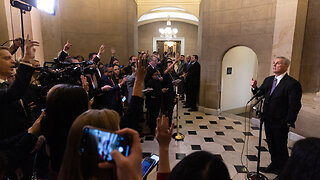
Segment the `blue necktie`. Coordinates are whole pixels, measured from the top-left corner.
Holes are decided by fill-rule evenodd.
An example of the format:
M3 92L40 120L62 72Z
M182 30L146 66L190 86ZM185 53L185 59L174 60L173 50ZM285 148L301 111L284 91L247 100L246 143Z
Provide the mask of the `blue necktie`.
M273 92L277 84L277 78L274 78L271 91L270 94L270 96Z

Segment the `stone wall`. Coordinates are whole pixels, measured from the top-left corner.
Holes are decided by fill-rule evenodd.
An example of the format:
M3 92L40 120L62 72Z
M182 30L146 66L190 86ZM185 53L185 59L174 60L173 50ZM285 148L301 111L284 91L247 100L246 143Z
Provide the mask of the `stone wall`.
M305 31L303 48L301 64L300 75L300 83L302 84L303 92L308 93L306 92L314 93L320 90L320 33L320 18L319 20L320 13L319 8L320 10L320 1L316 0L309 0L306 27Z
M137 49L137 45L135 41L137 38L137 6L134 0L118 0L114 1L98 0L89 1L85 0L68 0L66 1L59 1L59 3L56 16L52 16L42 13L41 14L41 22L45 53L45 57L46 61L52 61L52 58L57 56L58 51L62 49L68 39L73 45L70 51L70 55L83 55L87 60L89 52L97 52L101 44L106 45L106 52L102 57L102 63L108 63L111 55L110 48L113 47L118 51L116 57L119 59L121 64L126 64L129 56L135 53Z
M179 33L178 31L177 37L184 37L185 39L185 44L184 55L188 55L197 54L198 48L197 46L198 42L198 26L182 22L172 21L172 27L174 28L178 28ZM162 22L156 22L139 26L138 29L138 49L141 50L148 50L151 52L153 49L153 37L158 37L160 36L159 32L159 28L162 28L166 26L166 22L164 21Z
M201 78L200 101L200 105L209 108L218 108L220 99L221 69L221 65L224 54L230 48L239 45L250 47L257 54L258 60L258 82L262 83L263 79L268 76L270 72L272 49L276 4L275 0L245 0L241 1L235 0L202 0L200 7L199 43L199 55L200 53L199 62L201 65Z

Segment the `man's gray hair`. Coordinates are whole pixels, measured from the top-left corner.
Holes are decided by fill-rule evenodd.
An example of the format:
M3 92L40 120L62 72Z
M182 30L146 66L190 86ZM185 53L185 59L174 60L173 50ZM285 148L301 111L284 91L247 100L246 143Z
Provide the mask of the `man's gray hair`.
M284 65L289 66L290 66L291 61L287 58L283 56L279 56L275 58L277 58L282 59L284 64Z
M157 56L153 55L151 56L149 56L148 61L149 62L151 62L153 59L153 57L158 58Z

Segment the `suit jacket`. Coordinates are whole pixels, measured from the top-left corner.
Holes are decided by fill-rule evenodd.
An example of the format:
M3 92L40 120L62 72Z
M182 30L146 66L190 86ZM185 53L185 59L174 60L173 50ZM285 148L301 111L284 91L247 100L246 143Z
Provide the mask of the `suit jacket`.
M263 110L263 120L270 122L271 127L287 127L287 124L289 124L293 127L295 127L294 123L295 123L298 113L301 108L301 103L302 89L300 83L296 80L290 76L286 74L281 80L274 90L272 94L270 94L273 82L275 76L270 76L265 79L263 83L260 87L256 89L252 92L257 93L259 89L260 91L258 95L264 95L265 97L264 105Z
M193 63L195 64L190 65L190 66L187 71L186 82L188 85L189 86L193 86L200 87L200 64L197 62Z
M16 78L14 82L9 88L3 84L0 84L0 140L2 140L16 135L28 129L32 122L29 121L23 108L20 103L19 99L22 99L30 83L31 77L33 73L34 69L33 67L22 64L21 63L17 71Z
M103 107L106 108L115 110L120 113L120 112L122 109L122 104L121 100L120 87L116 82L117 81L113 80L114 84L112 84L111 80L107 77L104 75L102 75L101 79L103 80L101 86L110 85L112 88L108 91L103 93L102 98L103 102Z

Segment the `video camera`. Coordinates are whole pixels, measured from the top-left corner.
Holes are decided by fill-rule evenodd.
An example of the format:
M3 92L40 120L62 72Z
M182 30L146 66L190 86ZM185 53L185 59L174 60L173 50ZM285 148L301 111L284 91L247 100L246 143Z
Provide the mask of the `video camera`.
M67 62L60 62L54 61L56 62L45 62L43 67L36 69L40 70L38 79L41 85L50 88L57 84L61 84L65 83L68 84L72 84L81 86L81 80L80 76L83 75L96 73L97 72L96 68L90 67L93 63L92 61L86 61L77 63Z

